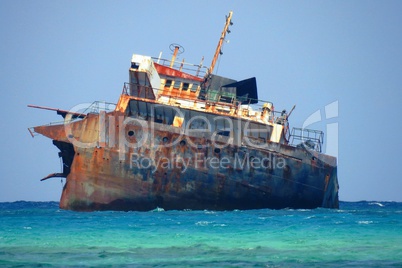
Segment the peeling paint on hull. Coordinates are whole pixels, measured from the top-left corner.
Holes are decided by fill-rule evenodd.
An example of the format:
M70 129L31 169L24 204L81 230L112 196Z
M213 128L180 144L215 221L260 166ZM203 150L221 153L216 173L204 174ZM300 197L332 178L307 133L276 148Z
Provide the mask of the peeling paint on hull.
M76 147L69 153L74 152L73 159L60 202L60 208L81 211L104 210L130 210L147 211L160 207L166 210L199 209L222 210L270 208L274 209L289 208L314 208L319 207L338 208L337 168L313 158L310 152L303 148L298 148L274 143L265 149L251 148L229 145L216 151L209 139L181 135L171 126L154 124L154 137L138 148L130 148L122 155L118 146L113 148L96 146L91 148ZM36 127L37 132L56 140L63 140L62 126ZM99 116L93 116L75 123L74 131L91 127L96 129ZM166 137L170 140L181 139L174 146L165 147ZM262 159L259 166L250 164L253 159ZM190 146L190 142L200 145L205 145L205 148ZM215 161L212 169L209 161ZM81 135L81 139L92 140ZM218 162L224 158L226 162Z

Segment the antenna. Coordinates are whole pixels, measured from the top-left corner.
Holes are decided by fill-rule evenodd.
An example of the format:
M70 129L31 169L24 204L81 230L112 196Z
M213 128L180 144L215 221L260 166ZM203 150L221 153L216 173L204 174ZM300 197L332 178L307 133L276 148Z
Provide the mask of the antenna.
M208 70L208 74L212 74L213 71L217 60L220 54L221 56L223 53L221 50L223 43L224 40L227 33L230 33L229 26L234 24L231 22L233 12L231 11L230 11L228 16L226 16L226 22L216 49L215 54L213 58L212 62L209 69Z

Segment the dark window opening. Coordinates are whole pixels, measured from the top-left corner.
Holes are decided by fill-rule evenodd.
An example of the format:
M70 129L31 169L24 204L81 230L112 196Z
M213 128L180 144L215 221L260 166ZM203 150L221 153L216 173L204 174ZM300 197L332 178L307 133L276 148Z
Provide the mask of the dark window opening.
M218 135L229 137L230 135L230 131L226 130L222 131L217 132L217 136Z
M183 83L182 90L183 90L187 91L189 87L189 83Z
M139 67L139 63L133 62L131 64L131 68L134 69L138 69Z
M172 80L167 79L165 83L165 87L171 87L172 83Z

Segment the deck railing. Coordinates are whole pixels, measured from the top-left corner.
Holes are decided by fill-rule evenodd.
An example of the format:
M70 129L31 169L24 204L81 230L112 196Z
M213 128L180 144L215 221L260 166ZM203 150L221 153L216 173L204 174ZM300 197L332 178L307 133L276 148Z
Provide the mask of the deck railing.
M110 112L115 110L117 104L103 101L94 101L93 103L81 112L82 111L79 111L80 113L85 114L93 113L97 114L101 112L101 111Z
M314 150L321 153L322 152L322 148L324 136L324 134L322 131L303 128L293 128L291 133L290 136L290 144L294 146L307 148L308 149Z
M175 61L172 67L172 68L201 78L205 77L206 74L208 70L208 68L201 63L198 65L185 62L181 61ZM152 60L158 64L165 66L170 67L171 63L171 60L153 57L152 56Z
M195 107L197 103L204 104L207 106L215 106L216 110L220 111L220 112L229 114L232 109L239 111L236 115L241 115L241 116L256 120L261 117L263 109L265 104L270 103L272 108L273 106L272 102L268 101L260 100L249 98L241 102L233 97L228 103L227 101L227 97L225 102L220 100L214 101L208 100L208 98L203 99L191 97L192 98L181 95L170 95L162 94L163 90L137 84L129 83L124 83L123 87L122 94L127 95L132 95L132 90L137 91L132 96L156 101L154 92L158 96L159 100L164 99L164 102L171 104L178 101L191 102ZM269 122L278 124L287 125L287 112L271 110L269 117Z

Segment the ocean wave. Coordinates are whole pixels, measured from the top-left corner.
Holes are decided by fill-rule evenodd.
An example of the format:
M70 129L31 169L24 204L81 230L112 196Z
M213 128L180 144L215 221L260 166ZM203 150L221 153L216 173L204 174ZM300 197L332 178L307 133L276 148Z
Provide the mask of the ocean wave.
M156 207L158 208L156 208L150 211L153 212L162 212L166 211L162 208Z
M385 205L379 202L370 202L369 205L376 205L382 207L386 206Z

